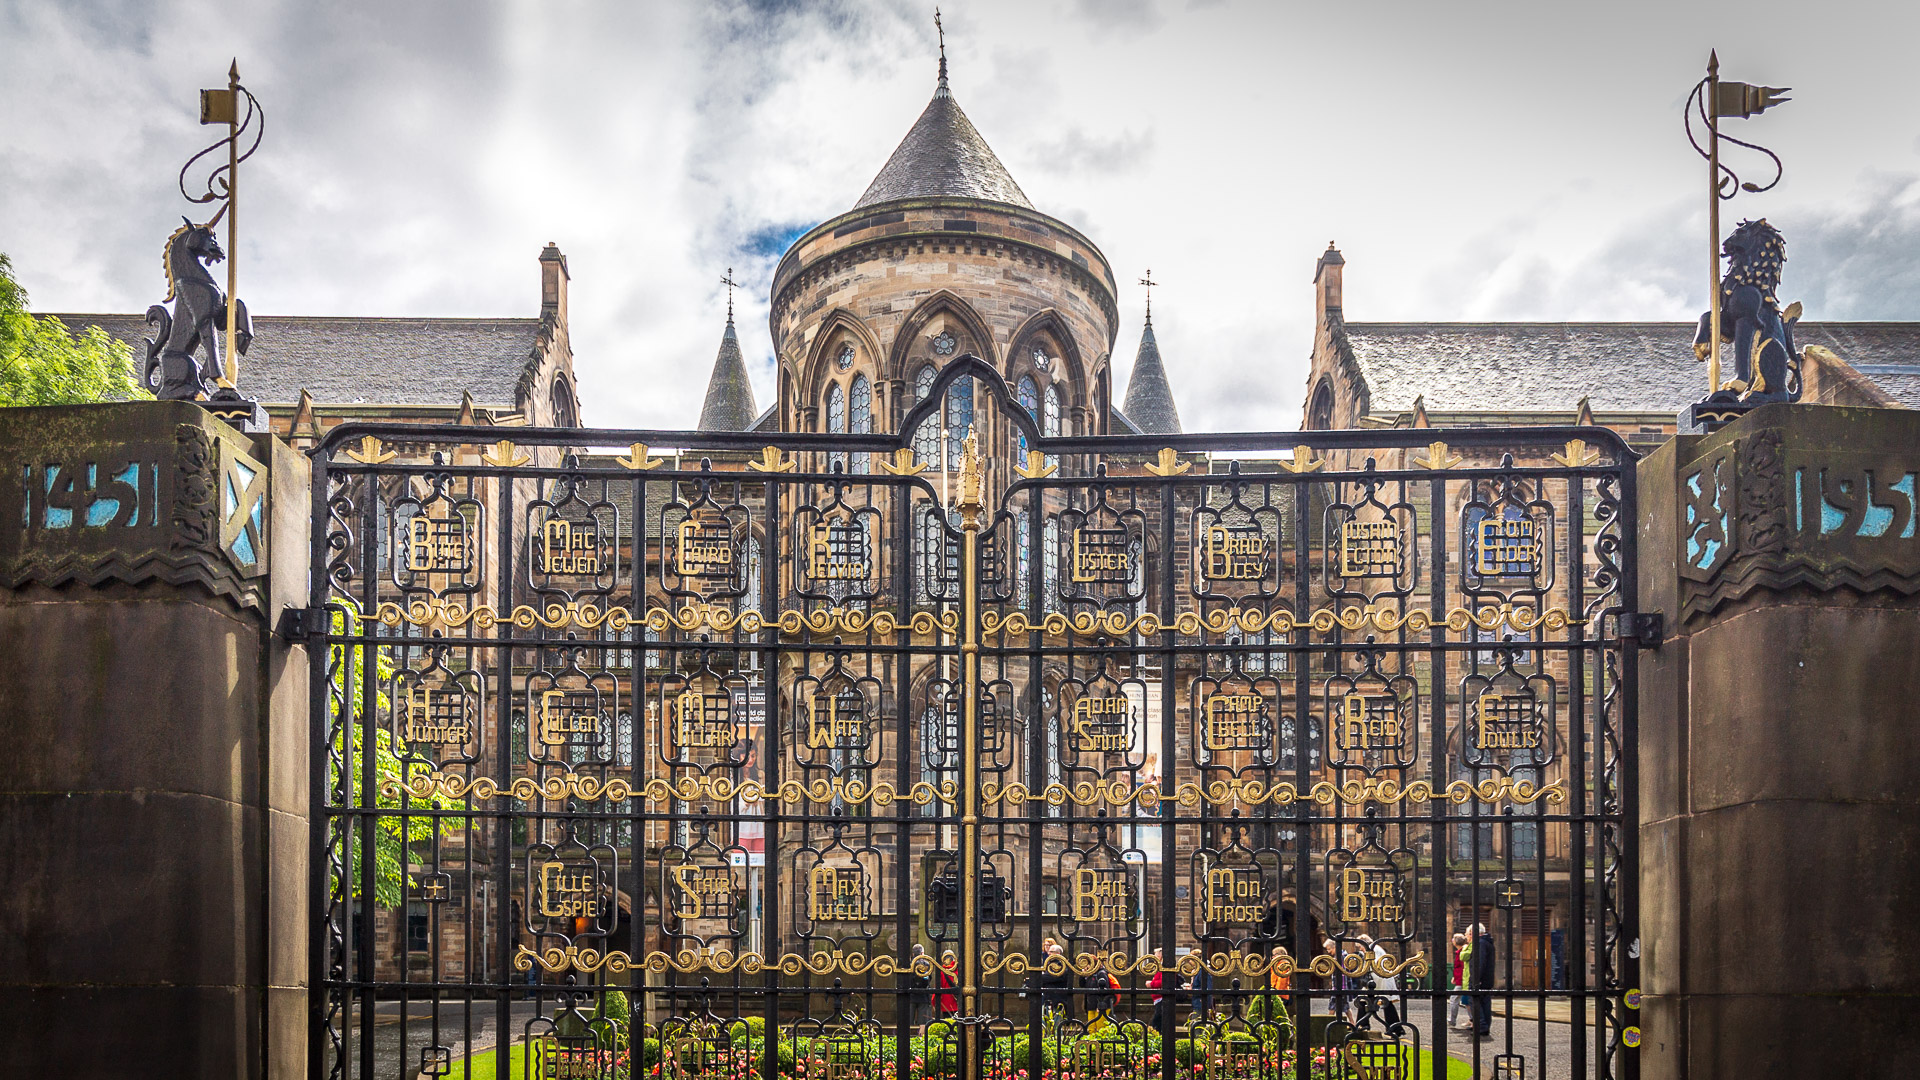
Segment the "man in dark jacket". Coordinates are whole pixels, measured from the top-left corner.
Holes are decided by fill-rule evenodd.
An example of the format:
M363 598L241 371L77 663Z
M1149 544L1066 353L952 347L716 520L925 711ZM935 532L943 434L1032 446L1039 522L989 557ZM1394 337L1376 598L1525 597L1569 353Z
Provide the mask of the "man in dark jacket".
M1472 957L1471 985L1474 992L1474 1018L1476 1038L1490 1038L1492 992L1495 969L1495 945L1484 924L1477 924L1475 928L1476 937Z

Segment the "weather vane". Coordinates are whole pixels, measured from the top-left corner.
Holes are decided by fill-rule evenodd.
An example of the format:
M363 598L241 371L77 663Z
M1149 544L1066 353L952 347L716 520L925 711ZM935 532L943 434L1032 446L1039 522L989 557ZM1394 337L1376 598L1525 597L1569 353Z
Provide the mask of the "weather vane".
M240 82L236 59L230 68L228 87L200 91L200 122L204 125L226 124L227 134L191 157L179 172L178 185L184 199L193 204L219 203L219 208L204 224L196 225L188 218L168 239L163 255L172 311L159 304L148 309L147 322L159 332L148 342L146 380L159 397L190 400L203 397L216 414L243 421L258 421L256 404L241 399L237 389L238 357L246 352L253 337L245 305L234 296L237 280L237 214L238 166L257 150L264 130L264 112L256 98ZM228 158L204 177L197 195L187 182L197 163L224 147ZM213 279L206 264L227 261L227 286L224 294ZM213 231L224 217L227 228L227 248L222 250ZM239 144L250 134L252 140L243 152ZM224 349L215 344L224 336ZM204 353L204 364L194 354Z
M940 9L936 6L934 19L939 43L939 81L941 86L945 86L948 78L946 57L944 47L944 31L941 19Z
M720 282L728 287L727 321L731 325L734 319L733 300L733 291L737 284L732 275L732 270L730 266Z
M1146 322L1151 323L1151 288L1158 283L1151 278L1151 270L1148 269L1144 277L1137 282L1146 289Z
M1696 422L1714 428L1763 403L1796 400L1801 390L1791 330L1802 310L1797 301L1781 312L1776 295L1785 258L1784 237L1763 219L1742 222L1723 243L1720 234L1720 204L1743 192L1759 194L1773 189L1784 175L1780 158L1769 149L1720 132L1721 118L1750 118L1791 99L1783 96L1789 89L1721 80L1717 52L1711 54L1705 77L1692 90L1684 110L1685 127L1690 142L1709 167L1710 308L1701 318L1694 344L1695 354L1708 363L1709 397L1693 408ZM1743 181L1720 157L1721 140L1766 156L1775 174L1765 185ZM1722 345L1733 347L1735 378L1722 382ZM1705 147L1694 131L1696 117L1706 128ZM1724 278L1719 267L1723 255L1729 261Z

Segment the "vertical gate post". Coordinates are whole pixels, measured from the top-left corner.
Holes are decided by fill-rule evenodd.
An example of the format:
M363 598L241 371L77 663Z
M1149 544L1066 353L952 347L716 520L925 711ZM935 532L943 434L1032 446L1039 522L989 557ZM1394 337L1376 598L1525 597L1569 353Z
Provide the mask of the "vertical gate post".
M1920 413L1771 404L1709 436L1681 436L1639 464L1640 610L1666 615L1667 640L1640 656L1639 774L1642 1075L1654 1080L1675 1077L1891 1075L1920 1054L1920 871L1920 665L1920 505Z
M279 616L306 603L308 463L272 435L243 436L191 402L0 409L0 681L0 728L9 738L0 766L0 1054L6 1075L291 1078L305 1073L307 829L306 663L302 643L274 634Z
M960 864L961 1010L967 1022L962 1025L962 1054L965 1080L978 1080L982 1073L980 1025L973 1020L978 1019L980 863L979 822L979 719L980 655L979 537L983 507L981 465L976 435L969 434L964 442L957 504L962 516L962 584L961 595L963 707L961 742L962 783Z

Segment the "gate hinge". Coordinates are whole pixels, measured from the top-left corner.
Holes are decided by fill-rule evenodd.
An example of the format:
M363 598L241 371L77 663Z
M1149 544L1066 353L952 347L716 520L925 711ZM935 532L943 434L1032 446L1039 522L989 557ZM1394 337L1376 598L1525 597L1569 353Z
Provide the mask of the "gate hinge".
M1632 639L1641 649L1657 649L1663 644L1665 629L1665 618L1662 612L1625 612L1622 617L1621 632L1622 639Z
M312 609L301 607L288 607L281 610L275 630L275 635L286 642L303 643L318 630L317 621L312 618Z

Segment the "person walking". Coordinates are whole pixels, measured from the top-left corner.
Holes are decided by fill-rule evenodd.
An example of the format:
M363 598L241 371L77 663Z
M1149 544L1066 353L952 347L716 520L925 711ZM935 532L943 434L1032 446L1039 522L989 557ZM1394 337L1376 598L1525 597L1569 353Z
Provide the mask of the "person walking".
M1379 995L1369 1009L1381 1009L1384 1023L1389 1030L1398 1026L1400 1021L1396 1002L1392 999L1399 991L1397 976L1383 973L1393 964L1393 959L1384 947L1369 935L1362 934L1359 939L1363 947L1367 951L1371 969L1367 977L1367 983L1374 995Z
M1051 1011L1064 1011L1070 1006L1073 990L1073 980L1070 967L1056 974L1043 969L1039 975L1037 982L1043 1009ZM1062 948L1053 937L1048 937L1042 942L1043 960L1062 953Z
M909 992L910 1012L909 1023L915 1027L923 1026L931 1006L931 999L929 991L932 981L929 975L921 974L914 968L926 955L924 946L916 943L913 948L908 977L906 981Z
M1323 953L1334 960L1334 970L1331 976L1331 987L1333 994L1331 1001L1332 1015L1344 1021L1347 1017L1349 980L1340 964L1341 957L1336 942L1331 937L1323 940Z
M1111 1018L1112 1011L1117 1005L1119 984L1106 969L1098 969L1081 979L1081 988L1086 991L1087 1020L1090 1026L1099 1023L1103 1014Z
M938 993L934 994L935 1013L936 1019L957 1014L959 1002L954 992L958 987L958 966L956 956L949 951L943 954L942 959L936 970Z
M1170 1014L1175 1025L1178 1021L1178 1000L1177 991L1182 988L1184 981L1178 969L1165 967L1164 949L1154 949L1154 956L1162 965L1150 978L1147 985L1152 992L1152 1030L1165 1036L1163 1022Z
M1451 973L1449 1010L1447 1024L1449 1028L1458 1029L1462 1003L1466 998L1465 991L1464 968L1471 954L1471 946L1465 933L1455 932L1451 940Z
M1213 975L1203 962L1192 980L1192 1017L1197 1021L1209 1015L1213 1009L1213 999L1210 992L1213 988ZM1202 953L1202 961L1206 956Z
M1471 960L1471 974L1475 1008L1474 1021L1476 1038L1482 1039L1491 1038L1491 1008L1495 966L1495 945L1484 924L1476 924Z

